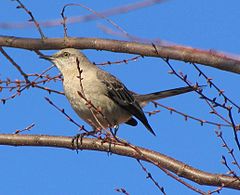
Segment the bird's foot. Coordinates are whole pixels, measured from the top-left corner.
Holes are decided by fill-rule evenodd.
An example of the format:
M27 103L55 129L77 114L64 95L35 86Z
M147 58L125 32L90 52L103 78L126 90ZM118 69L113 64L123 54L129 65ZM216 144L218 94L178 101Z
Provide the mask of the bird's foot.
M93 135L97 132L94 130L92 131L86 132L79 134L75 135L72 139L72 147L75 148L75 149L78 154L79 146L83 144L82 143L84 137Z

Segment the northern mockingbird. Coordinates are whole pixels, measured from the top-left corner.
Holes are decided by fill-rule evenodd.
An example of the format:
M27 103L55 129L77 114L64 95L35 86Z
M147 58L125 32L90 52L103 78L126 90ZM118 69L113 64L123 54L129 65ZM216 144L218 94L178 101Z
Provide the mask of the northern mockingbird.
M127 89L125 85L114 76L109 73L102 70L95 65L81 52L73 48L67 48L62 50L51 56L39 56L42 58L52 61L62 73L63 77L63 83L65 94L75 112L86 122L92 126L95 129L113 128L118 127L119 124L124 123L134 126L137 126L137 121L132 117L135 117L142 122L147 129L154 135L156 135L149 124L145 115L142 109L148 102L155 100L188 92L193 91L193 87L184 87L142 95L137 94Z

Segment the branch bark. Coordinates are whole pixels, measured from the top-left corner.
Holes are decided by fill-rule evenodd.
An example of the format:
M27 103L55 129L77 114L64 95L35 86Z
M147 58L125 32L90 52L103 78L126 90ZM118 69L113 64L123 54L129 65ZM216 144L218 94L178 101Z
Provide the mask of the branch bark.
M147 56L166 58L178 60L192 63L196 63L208 66L227 71L235 73L240 73L240 58L235 58L228 55L210 50L203 50L182 46L163 46L151 44L132 42L116 40L105 39L95 38L71 38L67 37L63 38L51 38L43 39L23 38L11 36L0 36L0 47L11 47L32 50L43 50L60 49L68 47L73 47L79 49L87 49L106 50L108 51L125 53L136 54Z
M214 174L205 172L192 167L179 161L167 156L160 153L143 148L128 144L118 143L114 143L97 139L83 138L82 142L81 144L79 140L78 150L93 150L106 152L110 152L115 154L129 157L149 162L157 166L162 169L166 169L176 174L181 177L188 179L201 185L218 186L222 186L228 188L236 189L240 189L240 182L239 178L229 176L221 174ZM72 146L72 137L57 136L39 135L30 135L8 134L0 134L0 145L21 146L29 146L50 147L71 149L74 150L77 146Z

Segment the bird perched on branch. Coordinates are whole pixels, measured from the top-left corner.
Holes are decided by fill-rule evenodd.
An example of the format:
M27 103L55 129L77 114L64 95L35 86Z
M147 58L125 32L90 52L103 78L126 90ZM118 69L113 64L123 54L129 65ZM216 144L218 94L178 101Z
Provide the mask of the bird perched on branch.
M149 123L142 109L148 102L193 91L195 87L184 87L163 91L142 95L134 93L127 89L125 85L114 76L107 72L102 70L95 65L81 52L73 48L67 48L62 50L51 56L39 56L54 63L61 72L64 78L63 83L65 94L72 107L79 116L81 118L95 129L117 128L119 124L124 123L134 126L138 125L137 124L136 118L141 121L148 130L154 135L156 135Z

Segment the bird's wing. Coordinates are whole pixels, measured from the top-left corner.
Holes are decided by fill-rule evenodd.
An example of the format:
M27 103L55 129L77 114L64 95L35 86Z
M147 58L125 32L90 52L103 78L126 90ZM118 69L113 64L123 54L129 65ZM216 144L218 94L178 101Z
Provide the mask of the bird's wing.
M105 84L107 89L107 93L106 95L122 108L141 121L150 132L155 135L154 131L153 130L149 124L145 115L144 114L142 109L139 104L135 99L133 95L117 78L110 74L104 71L100 70L97 72L97 76L100 81Z

